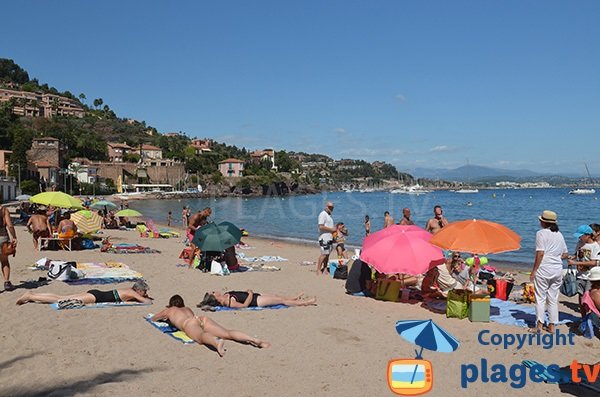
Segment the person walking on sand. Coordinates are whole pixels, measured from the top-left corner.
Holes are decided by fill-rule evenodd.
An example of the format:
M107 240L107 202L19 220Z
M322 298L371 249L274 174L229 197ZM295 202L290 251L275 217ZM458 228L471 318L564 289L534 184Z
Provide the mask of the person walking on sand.
M15 288L10 281L10 265L8 256L3 254L1 248L6 244L12 244L15 249L17 245L17 237L14 226L13 226L9 211L4 206L0 206L0 261L4 283L4 291L13 291Z
M169 211L167 217L167 226L169 227L171 226L172 218L172 211Z
M404 207L402 211L403 213L403 217L401 221L398 223L401 225L414 225L414 223L411 218L411 212L409 208L408 207Z
M394 220L392 216L390 215L389 211L385 211L384 214L384 224L383 228L386 228L394 224Z
M331 202L327 202L325 207L318 217L318 230L320 234L319 237L320 255L317 261L316 268L317 275L321 275L328 271L328 266L329 256L332 250L333 244L334 242L332 233L336 231L335 225L331 215L335 205Z
M539 333L543 330L545 319L546 305L548 313L548 325L546 330L550 333L554 333L555 327L559 320L558 314L558 300L560 287L562 283L563 275L562 271L563 265L562 260L568 258L568 250L563 236L560 232L557 222L557 215L554 211L545 210L539 218L541 229L536 232L536 251L534 263L530 278L534 284L536 307L536 327L530 329L530 332Z
M37 210L37 212L30 217L26 225L28 231L32 233L33 239L33 245L35 250L38 250L38 242L39 238L44 237L48 237L52 235L52 229L45 210Z
M197 342L215 348L219 356L223 357L225 352L224 345L224 340L230 340L251 345L258 348L267 348L271 346L268 342L250 336L240 331L234 330L228 330L206 316L196 316L191 309L185 306L183 298L179 295L173 295L170 299L167 308L158 313L151 318L151 321L167 320L174 326L180 330L185 332L188 336Z
M436 205L433 210L434 214L434 217L429 219L426 225L425 230L433 234L438 233L441 229L449 224L448 220L443 216L443 211L441 205Z

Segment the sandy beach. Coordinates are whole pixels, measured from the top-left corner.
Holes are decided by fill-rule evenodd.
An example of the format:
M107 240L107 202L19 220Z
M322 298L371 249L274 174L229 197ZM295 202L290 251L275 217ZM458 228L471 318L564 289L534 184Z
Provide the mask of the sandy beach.
M461 342L459 349L453 353L424 352L424 358L431 361L434 371L434 384L430 396L461 395L496 396L508 393L512 396L553 396L562 393L558 385L533 382L528 378L524 388L513 388L508 384L476 381L461 389L461 364L475 364L481 368L481 358L488 359L489 365L502 364L508 368L526 359L563 366L569 365L573 359L586 363L597 363L600 340L574 337L575 345L557 346L550 349L525 345L521 349L482 345L476 340L480 330L489 330L491 334L521 334L527 331L523 328L453 319L426 310L418 304L389 303L346 295L343 281L315 275L314 266L301 265L303 261L316 261L318 248L248 237L244 241L254 248L244 251L248 256L277 255L287 258L287 262L267 263L280 267L280 271L235 273L229 276L216 276L183 267L178 255L182 248L182 238L142 239L135 231L104 231L116 242L138 243L160 250L160 254L110 254L93 251L33 251L30 234L17 225L19 244L17 256L11 260L14 285L43 276L43 272L29 270L30 266L41 257L84 262L119 261L142 273L150 286L150 294L155 300L152 306L56 311L43 304L14 305L25 289L0 293L0 317L4 325L1 339L0 396L51 396L74 395L119 396L137 395L274 396L324 395L382 396L393 395L387 386L386 371L388 361L397 358L413 358L415 347L400 337L394 327L399 319L433 320ZM318 298L318 305L277 310L216 312L206 314L227 328L241 330L273 343L270 349L260 349L228 341L224 358L204 346L183 344L159 332L144 320L144 315L162 310L172 294L181 293L187 305L200 313L196 306L206 291L240 289L291 295L301 291ZM70 294L86 291L91 288L108 289L130 285L73 286L55 281L31 291ZM577 314L561 303L560 312ZM578 388L575 395L591 395ZM560 325L561 332L568 333L568 326Z

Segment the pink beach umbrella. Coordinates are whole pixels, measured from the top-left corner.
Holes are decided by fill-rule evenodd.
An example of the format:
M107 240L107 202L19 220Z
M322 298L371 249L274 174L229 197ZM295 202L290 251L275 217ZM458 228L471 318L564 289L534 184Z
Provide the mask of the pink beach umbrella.
M430 244L431 234L417 226L410 226L394 225L365 237L360 257L362 261L369 264L382 274L394 274L399 273L413 275L424 274L433 267L443 263L445 259L441 249Z

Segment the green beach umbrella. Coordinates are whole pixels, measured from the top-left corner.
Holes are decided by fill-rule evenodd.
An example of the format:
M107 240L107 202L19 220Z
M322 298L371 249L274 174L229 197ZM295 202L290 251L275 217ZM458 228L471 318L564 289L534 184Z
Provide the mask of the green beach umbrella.
M119 211L114 215L117 217L139 217L143 216L142 213L132 209L126 209Z
M225 221L219 223L218 226L224 228L233 236L239 240L243 237L243 233L240 229L240 228L230 222Z
M110 201L102 200L94 203L89 207L96 210L101 210L106 209L113 210L118 208L118 206Z
M54 192L45 192L35 195L28 200L33 203L67 209L82 209L84 208L80 200L72 196L62 192L58 191Z
M215 224L212 222L196 230L192 243L197 247L203 251L211 251L222 252L226 249L240 242L241 232L235 235L228 231L228 227Z

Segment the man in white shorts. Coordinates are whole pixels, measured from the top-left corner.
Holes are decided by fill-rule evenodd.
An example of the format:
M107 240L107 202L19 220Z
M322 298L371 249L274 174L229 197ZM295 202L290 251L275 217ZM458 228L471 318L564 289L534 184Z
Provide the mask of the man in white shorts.
M327 202L327 203L323 211L319 214L318 219L319 243L321 253L317 261L317 275L321 275L328 271L329 256L332 250L334 241L332 233L336 231L333 219L331 215L334 208L333 202Z

